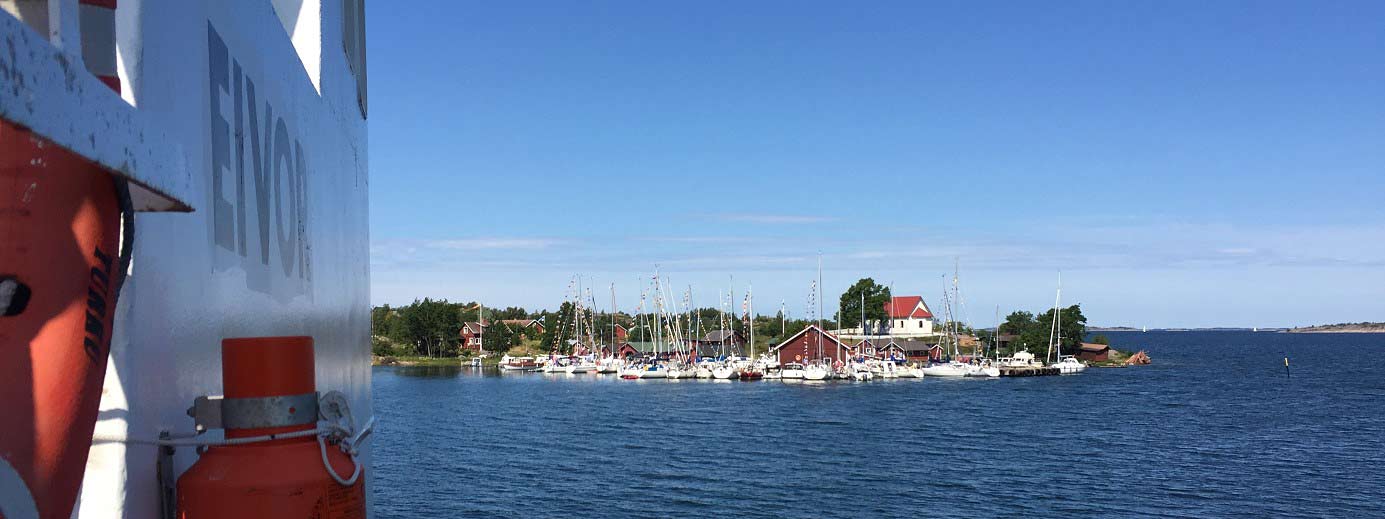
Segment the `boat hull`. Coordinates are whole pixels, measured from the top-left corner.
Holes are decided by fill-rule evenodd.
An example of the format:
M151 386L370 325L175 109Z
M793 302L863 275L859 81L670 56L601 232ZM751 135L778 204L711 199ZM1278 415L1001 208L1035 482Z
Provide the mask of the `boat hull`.
M955 378L966 377L969 371L960 367L949 365L935 365L921 368L922 373L928 377L944 377Z

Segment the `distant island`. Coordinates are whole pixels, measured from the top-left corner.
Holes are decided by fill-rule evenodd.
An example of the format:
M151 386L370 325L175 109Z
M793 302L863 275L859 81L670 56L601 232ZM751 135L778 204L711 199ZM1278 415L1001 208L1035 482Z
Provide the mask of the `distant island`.
M1377 322L1362 322L1360 323L1344 323L1325 325L1319 325L1299 328L1297 327L1286 330L1287 333L1385 333L1385 323Z
M1126 326L1089 326L1088 330L1094 332L1140 332L1144 331L1169 332L1260 332L1275 332L1289 330L1285 328L1271 328L1265 327L1261 328L1249 327L1213 327L1191 328L1150 328L1146 329Z

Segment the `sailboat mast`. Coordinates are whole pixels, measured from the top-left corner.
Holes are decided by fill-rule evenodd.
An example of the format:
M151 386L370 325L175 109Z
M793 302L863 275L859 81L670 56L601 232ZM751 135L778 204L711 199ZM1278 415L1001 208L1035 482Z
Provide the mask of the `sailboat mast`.
M608 341L608 347L610 348L612 357L616 357L616 347L615 343L617 307L615 293L615 286L613 281L610 285L611 306L610 321L611 319L610 338Z
M1061 295L1061 282L1055 298L1055 303L1053 309L1053 315L1051 321L1051 327L1050 338L1046 355L1046 360L1051 362L1052 358L1054 342L1055 338L1058 334L1059 307Z
M998 338L1000 322L999 321L999 305L997 305L995 311L995 327L993 331L992 348L994 354L997 361L999 360L999 355Z
M824 333L822 325L823 307L822 297L818 297L817 327L818 329L818 359L820 363L823 358L823 348L822 341ZM822 255L820 251L818 254L818 275L817 286L820 291L824 291L822 284Z
M956 304L961 304L961 296L957 288L957 271L962 269L960 267L961 260L957 260L953 265L953 299L950 300L954 307L947 312L953 322L953 357L960 356L961 352L961 324L957 321L961 314Z
M786 332L787 311L786 306L786 299L781 299L781 341Z
M749 312L748 319L749 317L749 356L752 362L754 361L754 347L755 343L754 330L754 322L755 316L753 306L753 283L748 288L747 296Z
M726 357L726 300L722 295L722 288L716 289L716 310L720 312L716 317L716 326L721 340L717 340L717 344L722 350L722 357Z
M860 303L860 319L859 324L861 328L863 337L867 335L866 331L866 327L865 314L866 316L865 306L864 289L861 294Z
M723 346L730 337L733 348L732 351L734 356L734 348L735 344L734 340L736 319L734 318L734 314L730 314L728 318L728 326L730 333L729 337L723 335L722 340ZM728 286L727 303L729 311L734 312L734 279L733 275L728 275Z
M659 355L659 347L662 340L662 306L660 290L658 278L658 269L656 265L655 274L653 279L654 289L654 311L652 316L654 320L655 334L654 354L656 361Z
M1061 317L1062 308L1061 307L1061 290L1062 288L1061 273L1060 271L1057 294L1057 302L1055 306L1055 327L1057 331L1056 336L1056 344L1057 358L1061 358L1061 342L1062 338Z
M685 303L688 313L688 327L687 342L686 346L690 355L693 353L693 346L698 336L694 323L695 319L695 306L693 303L693 286L689 285L687 291L687 296Z

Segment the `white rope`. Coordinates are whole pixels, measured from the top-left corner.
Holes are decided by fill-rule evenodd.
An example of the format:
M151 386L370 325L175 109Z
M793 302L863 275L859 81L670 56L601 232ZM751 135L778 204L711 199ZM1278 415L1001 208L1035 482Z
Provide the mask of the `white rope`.
M335 470L327 456L326 443L326 437L320 435L317 439L320 449L321 457L324 467L330 476L342 486L352 486L357 480L361 472L361 464L354 453L348 453L354 466L352 474L349 478L342 478Z
M376 420L374 416L370 417L362 428L356 430L351 415L348 402L344 395L337 391L331 391L321 396L319 404L319 417L322 424L314 429L241 438L211 439L192 437L153 439L97 434L93 435L93 442L107 442L174 447L215 447L241 445L315 436L318 443L324 468L333 479L343 486L353 486L362 472L362 466L358 458L360 446L371 434ZM326 447L329 439L335 441L342 452L348 455L354 465L350 478L342 478L328 460Z

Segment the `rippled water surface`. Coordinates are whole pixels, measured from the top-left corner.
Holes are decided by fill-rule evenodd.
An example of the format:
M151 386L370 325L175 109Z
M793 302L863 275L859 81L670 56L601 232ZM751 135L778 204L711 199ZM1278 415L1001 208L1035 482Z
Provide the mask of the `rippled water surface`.
M465 368L376 367L372 373L378 425L374 445L372 510L376 518L525 516L542 517L830 517L1153 516L1178 517L1385 517L1385 335L1311 335L1235 332L1109 333L1121 349L1148 349L1156 364L1143 368L1093 369L1076 376L988 380L907 379L867 382L623 381L612 376L509 374ZM1291 357L1292 377L1286 378L1282 358Z

